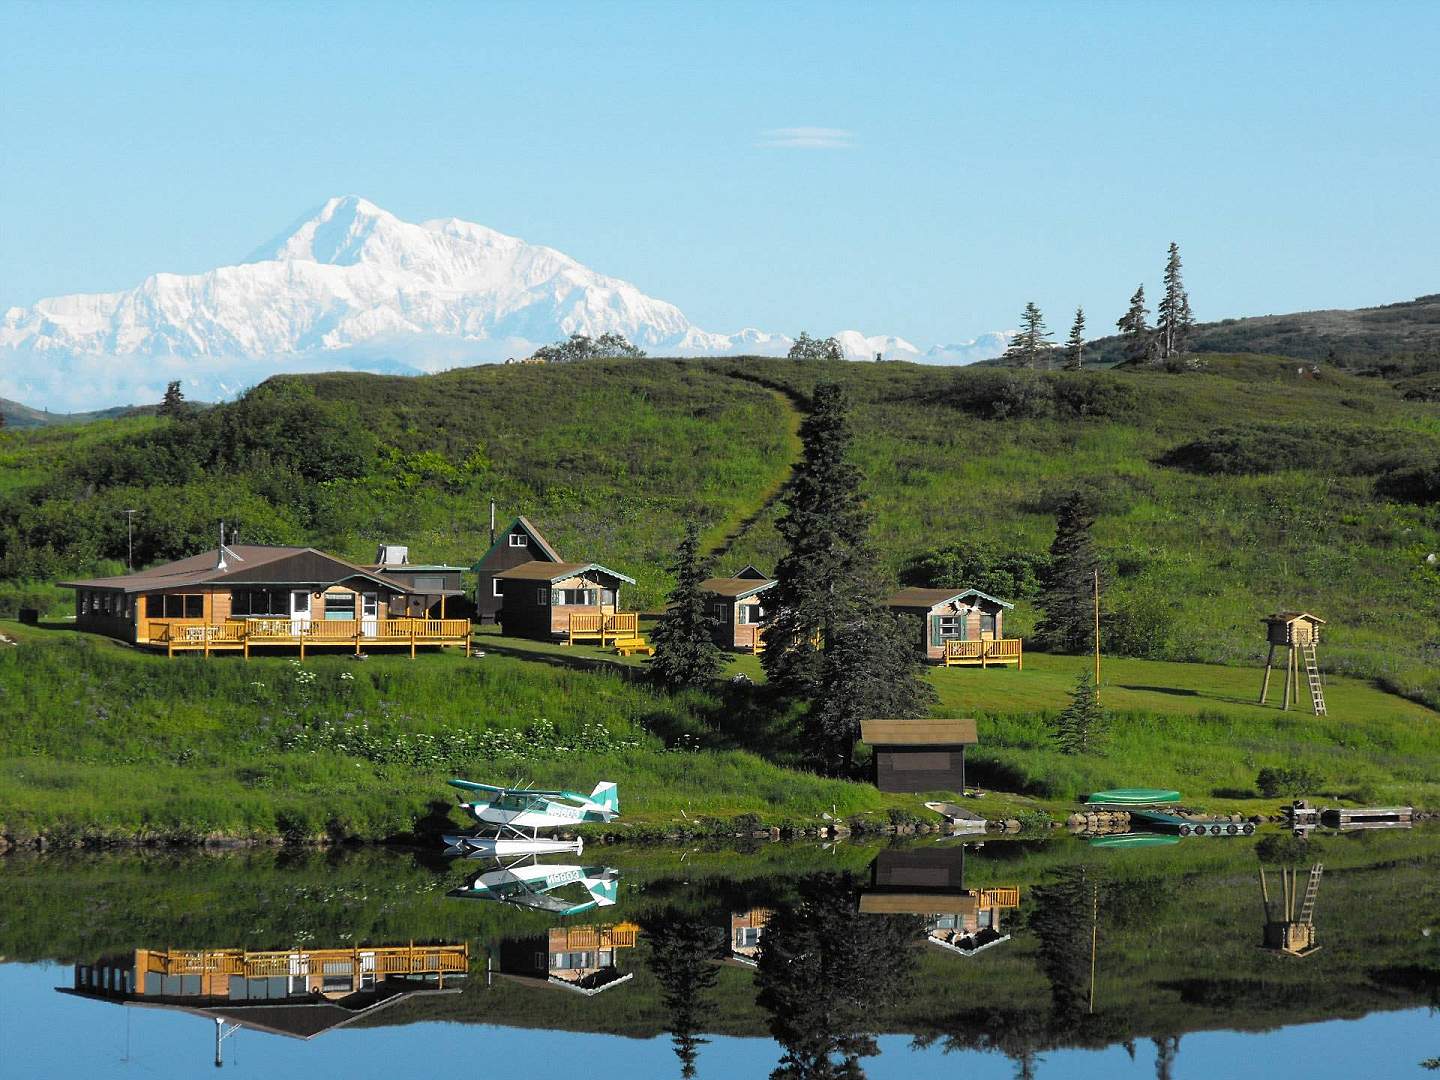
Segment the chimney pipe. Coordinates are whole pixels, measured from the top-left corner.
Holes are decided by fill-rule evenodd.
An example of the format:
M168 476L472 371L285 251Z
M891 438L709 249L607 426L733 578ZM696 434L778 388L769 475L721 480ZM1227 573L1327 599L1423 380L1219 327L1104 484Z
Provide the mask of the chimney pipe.
M493 498L490 502L490 545L493 546L496 538L496 504Z

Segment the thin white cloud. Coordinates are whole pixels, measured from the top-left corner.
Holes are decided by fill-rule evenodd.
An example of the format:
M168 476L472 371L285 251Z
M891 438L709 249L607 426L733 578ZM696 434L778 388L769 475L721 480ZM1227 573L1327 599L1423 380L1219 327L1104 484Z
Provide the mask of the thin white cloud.
M763 148L828 149L848 149L856 146L856 132L844 129L807 126L771 129L763 131L756 145Z

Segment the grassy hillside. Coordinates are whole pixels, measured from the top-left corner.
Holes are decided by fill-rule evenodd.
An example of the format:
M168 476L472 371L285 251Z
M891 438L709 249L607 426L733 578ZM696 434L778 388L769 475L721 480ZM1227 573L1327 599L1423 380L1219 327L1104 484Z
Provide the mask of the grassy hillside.
M1357 368L1394 367L1398 360L1434 370L1440 367L1440 294L1430 294L1411 300L1369 308L1346 310L1321 310L1233 319L1197 324L1190 346L1200 353L1252 353L1277 354L1304 360L1334 362ZM1094 342L1090 354L1095 362L1118 362L1125 358L1119 337L1107 337Z
M567 557L598 559L639 579L631 602L653 609L667 590L666 565L686 519L701 520L725 570L752 561L769 568L779 555L772 498L794 454L795 409L822 376L846 382L856 404L857 454L868 479L881 557L896 580L950 584L916 565L922 554L949 545L1042 556L1052 535L1054 502L1071 487L1087 487L1101 506L1097 534L1107 565L1107 649L1147 658L1255 664L1262 654L1259 616L1277 607L1309 608L1331 621L1322 667L1368 677L1425 700L1438 701L1440 572L1425 559L1440 548L1434 465L1440 458L1440 405L1407 399L1383 382L1326 370L1319 379L1301 378L1290 360L1216 356L1205 373L1180 376L1146 372L1059 374L858 364L823 366L768 359L606 362L555 367L487 367L415 379L343 374L274 381L248 399L177 422L138 418L0 435L0 604L30 581L116 565L125 554L124 508L135 508L137 563L173 557L210 545L222 514L249 541L308 542L363 560L382 541L409 543L414 557L469 562L485 550L489 500L532 517ZM1019 594L1012 630L1025 633L1036 613Z

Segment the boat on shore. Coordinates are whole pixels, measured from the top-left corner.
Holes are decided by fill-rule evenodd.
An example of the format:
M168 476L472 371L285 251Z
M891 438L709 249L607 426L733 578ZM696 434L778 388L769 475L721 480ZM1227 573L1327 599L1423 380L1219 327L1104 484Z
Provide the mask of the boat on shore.
M1137 788L1124 788L1098 791L1090 794L1086 800L1085 806L1104 807L1137 807L1179 804L1181 796L1179 791L1165 789Z

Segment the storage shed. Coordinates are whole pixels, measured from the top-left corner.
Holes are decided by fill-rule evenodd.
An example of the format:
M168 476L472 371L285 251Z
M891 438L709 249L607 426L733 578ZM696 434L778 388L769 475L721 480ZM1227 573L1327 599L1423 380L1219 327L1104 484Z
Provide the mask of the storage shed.
M862 721L862 739L873 748L873 782L882 792L963 791L965 784L965 749L978 744L977 727L975 719L877 719Z

